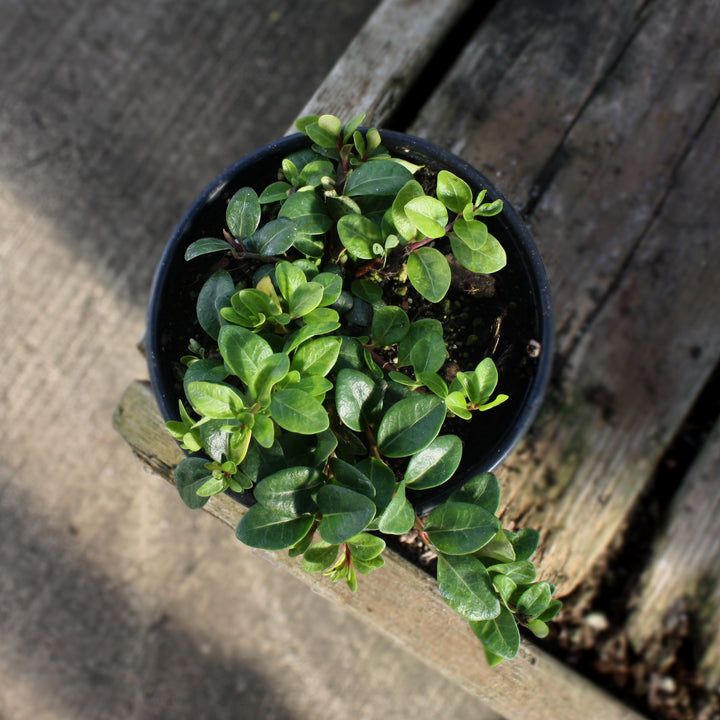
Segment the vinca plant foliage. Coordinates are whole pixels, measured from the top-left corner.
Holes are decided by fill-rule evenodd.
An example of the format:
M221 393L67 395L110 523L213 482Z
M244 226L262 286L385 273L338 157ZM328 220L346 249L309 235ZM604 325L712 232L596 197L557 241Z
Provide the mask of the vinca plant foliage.
M406 493L436 488L451 479L460 464L464 444L459 436L442 432L447 417L467 420L504 402L494 361L488 357L450 377L442 370L450 358L439 319L414 316L388 301L388 286L397 298L411 292L429 306L443 301L451 285L451 260L473 273L492 274L506 265L505 252L482 219L502 212L502 201L486 202L484 190L475 195L463 180L444 169L435 176L431 193L415 177L419 167L386 152L377 129L359 130L363 115L343 126L337 117L327 115L301 118L296 125L313 143L283 160L277 181L262 189L240 188L227 203L226 224L215 237L199 237L186 249L186 261L217 252L220 267L205 280L197 300L197 319L205 335L191 340L183 381L186 402L180 402L180 420L167 423L170 431L190 455L179 464L174 479L183 501L192 508L202 507L210 496L226 491L252 491L255 501L237 527L236 536L249 546L301 555L304 568L357 588L357 576L383 567L384 536L415 532L437 555L438 588L448 605L469 621L491 664L516 655L519 645L518 621L542 638L560 607L548 582L538 582L531 558L539 540L536 531L508 532L496 517L501 492L494 474L476 475L424 518L417 517Z

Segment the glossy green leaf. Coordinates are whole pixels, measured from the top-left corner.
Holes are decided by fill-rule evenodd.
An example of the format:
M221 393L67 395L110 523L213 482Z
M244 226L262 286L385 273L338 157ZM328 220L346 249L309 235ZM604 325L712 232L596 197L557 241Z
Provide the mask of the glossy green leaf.
M416 371L416 376L419 382L426 386L432 393L443 399L448 395L448 389L444 380L437 374L433 372L421 371Z
M326 321L318 322L312 316L320 310L328 310L324 308L321 308L304 317L306 324L288 337L283 347L283 351L288 353L297 348L310 339L322 335L329 334L340 327L340 323L336 321Z
M306 515L295 518L289 518L278 514L258 503L250 508L243 517L236 529L236 537L245 544L251 547L268 550L281 550L289 548L298 543L308 532L313 524L313 515Z
M440 321L430 318L424 318L411 323L408 332L398 345L398 367L403 367L413 364L412 359L412 353L413 349L423 338L431 335L438 338L442 343L444 349L445 345L443 338L443 327ZM433 369L431 366L424 369ZM435 371L440 368L434 368Z
M290 388L285 388L275 392L270 403L270 415L280 427L288 431L306 435L313 435L326 430L329 426L329 419L326 411L318 400L309 394L301 390Z
M323 294L323 286L315 282L311 281L298 286L293 292L289 300L289 312L292 318L297 318L305 316L317 308L322 300Z
M488 235L486 240L477 250L471 247L456 234L450 234L450 242L453 253L458 262L466 268L477 273L488 274L496 272L504 267L508 261L505 251L497 239L493 235Z
M438 486L445 482L454 474L458 467L462 456L462 443L456 435L443 435L438 437L425 448L411 458L406 469L404 479L407 485L417 490L422 490Z
M500 523L496 517L480 506L448 501L434 509L429 515L426 522L425 529L431 541L440 552L449 555L462 555L472 553L477 551L490 541L500 528Z
M343 245L354 260L361 259L369 260L375 258L376 254L373 249L375 244L382 243L383 239L379 227L363 215L349 214L340 218L337 224L337 231Z
M511 611L503 605L499 614L496 618L482 621L471 621L470 626L477 637L492 654L505 659L510 659L516 656L520 645L520 637L518 627Z
M448 354L446 346L442 336L434 333L429 333L420 337L411 348L410 353L410 362L416 375L422 372L436 373L444 364Z
M279 217L293 220L298 231L310 235L320 235L328 231L333 226L333 221L327 213L321 199L311 190L297 192L289 197L284 203L279 213Z
M196 304L197 319L201 326L213 339L217 340L221 324L219 309L230 304L230 299L235 291L235 286L231 276L227 271L221 270L212 274L204 284L200 291Z
M477 621L495 618L500 614L501 606L487 570L479 560L471 556L461 556L443 555L441 552L438 556L437 576L440 593L448 605L460 615L469 620Z
M540 615L538 619L544 622L547 622L553 619L558 613L562 609L563 605L562 601L558 600L552 600L548 605L546 609Z
M315 143L321 147L331 149L337 148L339 137L338 139L339 132L336 134L331 131L327 127L323 127L320 123L320 117L317 122L311 123L306 126L304 131L313 141ZM329 116L321 116L325 117Z
M275 353L261 360L258 370L250 386L250 391L262 406L265 407L270 403L270 396L272 389L288 375L290 368L290 362L286 353Z
M262 361L274 353L267 341L251 331L243 327L232 325L227 325L221 328L219 335L219 349L228 367L236 375L247 385L251 385L258 374Z
M329 460L329 464L335 483L355 491L363 495L374 502L375 494L375 488L368 477L356 466L336 457Z
M354 561L358 559L367 562L372 560L380 555L385 550L386 544L383 539L365 532L362 532L346 540Z
M288 301L295 290L308 281L303 271L295 265L286 261L282 261L276 264L275 271L276 281L281 294Z
M261 214L261 205L257 194L251 187L244 187L237 191L229 201L226 211L226 223L231 234L236 238L243 239L251 236L259 225Z
M363 300L374 307L382 305L382 288L378 283L371 280L363 279L357 279L352 282L351 286L351 290L354 295Z
M498 384L498 372L494 361L489 357L482 360L476 367L474 371L470 376L468 391L469 400L476 405L481 405L487 402Z
M344 194L350 197L354 197L366 195L395 195L405 184L408 180L412 179L412 173L401 165L390 160L378 160L360 165L348 175L344 190ZM368 132L366 140L370 137Z
M533 582L536 576L536 570L532 562L526 561L516 561L508 563L500 563L488 567L488 572L493 573L501 574L506 576L513 580L517 585Z
M493 583L503 601L507 604L509 603L513 594L517 588L517 584L509 577L502 575L493 575Z
M507 536L504 530L499 530L492 540L485 545L479 552L480 556L487 562L494 560L501 562L512 562L516 560L514 549Z
M255 487L253 492L256 500L267 508L280 515L288 517L295 517L308 513L314 513L317 508L313 495L328 481L317 469L306 467L291 467L277 472L261 480Z
M480 221L472 220L459 219L454 223L453 230L454 234L472 251L479 251L488 239L488 229L486 224Z
M335 388L335 397L337 412L343 423L353 430L360 432L364 431L367 426L374 424L378 416L382 401L382 387L363 372L347 368L339 371L337 376Z
M455 213L461 213L463 209L467 204L472 202L472 191L466 182L454 174L446 170L442 170L438 173L436 193L438 199L451 211Z
M331 566L335 561L337 557L339 549L339 545L320 540L312 544L304 553L302 562L302 566L305 571L313 573L322 572Z
M535 553L539 544L540 537L538 531L528 528L524 528L515 533L505 531L506 534L513 547L516 556L516 560L529 560L531 556Z
M392 220L395 227L402 237L407 241L415 239L417 232L417 226L409 219L404 210L405 206L409 201L419 197L423 197L425 193L420 183L411 178L400 190L394 200L391 211Z
M467 408L467 401L465 395L461 392L455 391L449 393L444 399L447 407L450 412L464 420L468 420L472 418L472 413Z
M204 358L196 361L189 365L183 377L183 385L186 396L187 394L187 387L189 383L199 381L217 383L222 383L228 375L228 371L226 368L222 358Z
M353 558L353 568L359 573L364 574L368 574L374 570L382 567L385 565L385 561L382 556L378 556L368 561Z
M340 544L346 541L366 528L375 514L375 505L366 496L344 487L333 485L326 485L319 490L317 497L317 502L322 514L318 528L321 538L327 542L335 544Z
M230 386L216 383L198 381L189 383L187 388L188 398L194 408L199 414L215 419L228 419L233 418L244 409L244 399L240 393Z
M187 248L184 255L184 260L189 261L200 256L216 252L229 251L230 247L227 241L217 238L206 237L197 240L191 243Z
M291 186L289 183L282 181L278 181L270 184L259 196L259 200L261 204L284 201L288 196Z
M415 518L415 511L405 495L405 485L404 481L398 484L396 491L390 502L384 511L380 516L378 522L378 528L382 533L391 534L402 535L410 531L413 526Z
M366 116L364 112L352 118L349 122L344 125L343 130L343 136L344 142L348 142L357 130L364 120Z
M442 238L446 233L446 227L448 223L448 215L447 208L438 199L428 196L420 196L412 199L404 206L403 210L408 219L416 226L420 233L429 238Z
M443 299L450 286L452 275L450 267L446 259L437 249L425 246L419 248L410 254L407 261L408 278L416 290L429 301L435 303Z
M385 306L377 309L374 314L371 329L373 340L376 346L385 346L395 344L404 338L408 331L410 323L408 316L400 307L394 306Z
M334 336L330 337L322 337L310 340L298 348L293 357L290 369L296 370L304 375L326 376L334 366L338 358L342 342L340 337Z
M343 280L342 276L332 272L322 272L314 277L313 281L320 284L323 288L323 294L320 307L332 306L338 300L343 288Z
M549 634L549 628L547 624L543 621L538 618L530 620L527 624L527 628L537 637L541 639L547 637Z
M516 606L517 612L528 616L532 619L539 617L546 611L552 599L552 591L549 582L542 581L530 585L520 596L517 601Z
M243 243L248 251L267 256L281 255L292 247L297 230L294 222L287 217L280 217L265 224Z
M174 480L176 488L183 502L192 509L200 509L208 502L208 497L201 497L197 495L197 489L205 483L210 476L210 471L207 470L207 460L202 458L194 457L187 457L180 461L174 472Z
M275 440L275 429L274 424L270 418L266 415L258 413L255 418L255 424L252 433L254 439L264 448L270 448L273 444Z
M426 447L435 439L446 416L446 407L440 399L431 395L418 395L398 401L384 414L377 431L377 440L381 454L391 457L404 457L412 455Z
M473 477L450 495L449 501L473 504L482 507L490 513L494 515L499 508L501 488L495 475L486 471Z
M389 467L379 460L373 457L369 457L357 463L355 467L369 480L374 489L373 501L376 506L378 513L382 513L390 502L394 494L396 482L395 474Z

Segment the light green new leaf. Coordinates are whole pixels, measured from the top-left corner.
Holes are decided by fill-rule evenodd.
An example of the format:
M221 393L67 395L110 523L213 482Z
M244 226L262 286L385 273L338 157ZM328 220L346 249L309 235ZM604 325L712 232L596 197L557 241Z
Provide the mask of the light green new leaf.
M450 234L451 247L457 261L466 268L474 272L484 274L491 274L505 267L507 260L506 253L497 239L493 235L488 235L486 240L477 250L470 247L465 241L455 234Z
M348 488L334 485L324 485L317 494L317 502L322 515L318 528L321 538L329 543L338 544L345 542L366 528L371 521L376 511L375 504L365 496Z
M520 645L520 637L516 622L512 613L507 607L503 605L499 615L494 619L479 621L471 621L470 626L474 633L483 644L486 650L490 651L493 655L506 659L510 659L516 656Z
M276 353L263 359L260 364L257 373L250 386L250 391L262 406L265 407L270 403L270 395L273 388L286 377L290 369L290 362L286 353Z
M438 486L445 482L454 474L458 467L462 456L462 443L456 435L443 435L437 437L432 443L411 458L406 469L404 479L406 484L417 490L422 490Z
M444 399L448 409L451 412L455 415L465 420L468 420L472 418L472 413L467 408L467 401L465 395L459 391L452 391Z
M470 402L476 405L482 405L487 402L497 385L499 378L497 368L492 358L488 357L481 361L470 375L468 387L468 395Z
M446 227L448 223L448 215L447 208L438 199L428 196L423 196L410 199L402 210L408 218L424 236L435 239L443 237L446 233Z
M325 430L329 427L329 420L327 412L316 398L304 391L292 388L285 388L275 392L270 403L270 415L280 427L290 432L306 435L314 435Z
M366 195L395 195L405 184L408 180L412 179L412 174L408 169L397 163L390 160L376 160L376 161L364 163L348 174L344 190L344 194L350 197L354 197ZM370 132L365 138L370 141Z
M415 239L417 232L417 228L413 222L409 219L404 210L405 206L409 201L419 197L424 197L424 192L422 186L416 180L411 179L403 186L396 196L391 209L392 220L395 227L402 237L407 241Z
M459 214L467 204L472 202L472 191L466 182L454 174L446 170L442 170L438 173L437 182L437 198L451 211Z
M384 415L377 430L377 440L380 452L388 457L406 457L414 454L426 447L433 441L439 432L446 415L446 405L435 395L418 395L399 400Z
M462 555L475 552L481 548L490 541L500 528L499 520L485 509L476 505L448 501L434 509L428 516L425 528L431 541L440 552L449 555Z
M281 470L266 477L256 485L253 492L256 500L267 508L280 515L288 517L295 517L309 513L314 513L318 508L312 496L326 483L326 478L317 469L306 467L292 467Z
M219 335L219 348L225 362L232 372L236 375L248 386L252 384L259 371L262 361L272 355L273 351L269 343L256 334L244 327L232 325L226 325L221 328Z
M475 621L494 619L500 614L501 606L489 575L483 564L477 559L471 556L456 556L439 554L438 558L437 575L440 593L447 604L464 618Z
M305 316L317 308L322 300L324 289L322 285L313 281L310 281L298 286L292 293L289 300L289 313L292 318L297 318Z
M251 547L268 550L281 550L289 548L298 543L308 532L313 524L313 515L306 515L295 518L289 518L278 514L258 503L252 506L243 517L236 529L236 537L245 544Z
M383 539L365 532L361 532L347 540L347 544L354 560L358 559L366 562L370 561L377 557L384 551L386 544Z
M373 248L375 244L381 244L383 239L380 230L377 225L363 215L350 214L342 216L337 224L337 231L343 245L347 250L351 258L369 260L377 256Z
M236 238L243 239L251 236L258 227L261 216L261 206L257 193L251 187L244 187L237 191L229 201L226 211L226 223L231 234Z
M276 264L275 275L279 290L283 297L288 301L296 289L308 281L305 274L298 266L286 261L282 261Z
M472 220L458 219L454 224L453 231L464 244L472 251L477 251L486 243L488 236L488 229L486 224L480 221Z
M198 381L189 383L187 388L188 398L194 409L201 415L214 419L232 419L244 409L244 400L241 394L233 388L227 385Z
M305 551L302 562L302 566L305 571L313 573L322 572L331 566L335 561L337 557L339 549L339 545L330 543L321 540L314 543Z
M417 249L410 254L407 261L408 278L416 290L429 301L435 303L443 299L450 286L452 275L450 267L445 257L436 249L425 246Z

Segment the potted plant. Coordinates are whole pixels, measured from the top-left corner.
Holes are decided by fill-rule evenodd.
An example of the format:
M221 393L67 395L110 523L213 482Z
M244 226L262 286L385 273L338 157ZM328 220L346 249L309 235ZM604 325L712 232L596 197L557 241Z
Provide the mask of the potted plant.
M173 234L156 273L149 312L147 344L151 383L169 430L189 454L177 467L174 480L182 499L192 508L201 507L210 496L225 491L250 507L237 527L237 538L251 546L301 555L304 568L357 588L357 575L382 567L385 538L413 533L437 555L437 575L442 598L471 623L491 664L515 655L519 646L518 621L540 637L560 607L548 582L538 582L530 559L539 539L535 530L505 531L496 516L501 491L492 471L521 437L537 411L549 373L552 329L547 282L535 247L515 213L485 178L461 160L417 138L361 126L363 115L344 125L332 115L298 119L299 134L272 143L227 169L197 199Z

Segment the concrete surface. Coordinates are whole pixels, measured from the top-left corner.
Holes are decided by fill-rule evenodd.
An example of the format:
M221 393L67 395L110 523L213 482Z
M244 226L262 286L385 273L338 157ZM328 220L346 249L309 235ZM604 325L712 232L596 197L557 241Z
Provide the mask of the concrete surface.
M294 3L289 0L98 2L2 0L0 7L0 325L2 360L0 385L0 720L56 720L248 718L486 718L482 705L417 664L402 651L253 554L211 517L184 509L172 488L145 474L109 422L125 385L147 373L135 346L143 331L145 308L153 269L172 227L194 195L221 169L259 144L281 135L375 5L375 0Z

